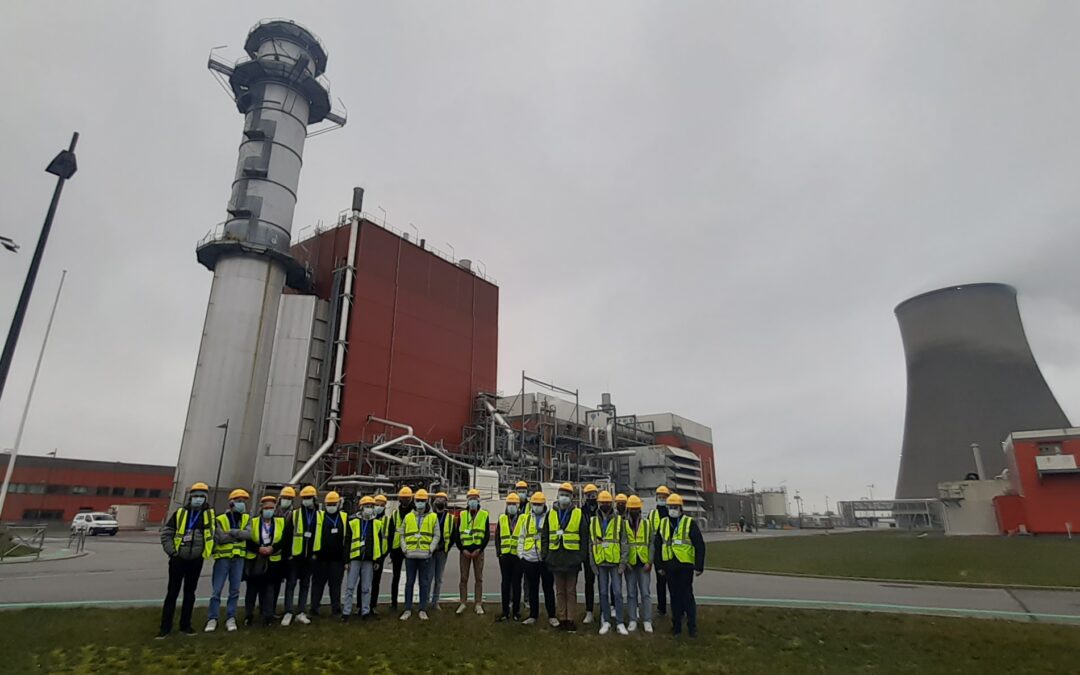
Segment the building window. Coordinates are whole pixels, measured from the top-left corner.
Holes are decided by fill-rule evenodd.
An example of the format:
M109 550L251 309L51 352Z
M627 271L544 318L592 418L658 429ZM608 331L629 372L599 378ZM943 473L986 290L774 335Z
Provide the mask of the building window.
M40 520L59 521L63 519L64 511L62 510L43 510L33 509L23 511L23 520Z
M29 494L44 494L46 486L42 484L25 484L24 487L24 493Z
M96 490L96 496L107 496L111 493L111 488L107 486L99 486Z
M58 494L66 494L68 491L68 486L64 485L50 484L45 487L45 494L53 495Z
M150 489L148 493L148 498L158 498L162 497L162 489Z
M1048 455L1061 455L1061 445L1057 443L1044 443L1038 445L1038 449L1039 455L1047 456Z
M11 483L9 489L12 494L20 494L25 492L26 485L17 483Z
M124 496L125 492L125 488L121 487L112 487L112 496Z
M86 486L71 486L71 494L76 495L84 495L89 494L89 488Z
M147 495L147 488L134 488L134 497L139 498L145 498Z

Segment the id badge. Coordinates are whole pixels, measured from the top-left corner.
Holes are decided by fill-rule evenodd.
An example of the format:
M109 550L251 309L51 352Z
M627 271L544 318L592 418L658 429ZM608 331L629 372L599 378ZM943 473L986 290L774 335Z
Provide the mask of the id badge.
M189 532L185 532L182 538L182 542L185 543L191 543L193 539L193 535L191 531L187 531Z
M558 529L556 533L557 536L561 537L564 535L564 531L562 529Z
M338 533L338 529L336 528L332 528L330 531L331 534L336 534Z
M304 533L303 536L305 539L309 539L312 537L312 533L310 531Z

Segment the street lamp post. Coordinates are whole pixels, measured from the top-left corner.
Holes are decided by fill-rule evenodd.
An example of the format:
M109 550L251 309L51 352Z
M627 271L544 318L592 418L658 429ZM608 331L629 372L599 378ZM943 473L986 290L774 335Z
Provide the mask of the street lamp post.
M873 490L875 486L875 484L869 484L865 487L867 487L869 491L869 497L870 501L874 501L873 492Z
M229 418L222 424L216 427L224 430L222 443L214 486L214 495L213 502L215 507L218 507L218 499L220 492L220 476L222 468L224 452L225 452L229 423Z
M801 496L797 490L794 498L797 504L798 516L799 529L801 530L803 526L803 520L802 522L803 515L802 500Z

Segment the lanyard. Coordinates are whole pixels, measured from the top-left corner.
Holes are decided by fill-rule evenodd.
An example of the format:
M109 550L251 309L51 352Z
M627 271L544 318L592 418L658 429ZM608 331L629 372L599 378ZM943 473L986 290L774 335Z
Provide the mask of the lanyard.
M313 509L311 509L311 516L309 517L306 509L304 509L303 517L304 517L306 524L305 531L311 531L311 527L314 520L317 516L317 512Z
M187 524L186 531L190 532L197 521L199 517L202 513L201 511L193 511L188 518Z
M560 529L565 529L569 521L571 513L571 509L564 509L559 512L559 517Z
M340 514L335 513L331 522L332 528L340 528Z
M601 517L601 538L605 538L608 530L608 524L610 521L610 517Z
M361 520L362 529L361 540L366 542L368 527L370 522L366 520Z

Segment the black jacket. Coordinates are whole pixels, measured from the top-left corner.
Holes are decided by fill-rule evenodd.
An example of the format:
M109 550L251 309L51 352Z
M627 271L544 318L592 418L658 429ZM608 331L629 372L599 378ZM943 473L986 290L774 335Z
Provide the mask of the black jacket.
M705 543L700 529L695 521L691 518L690 532L690 537L695 550L695 560L692 566L696 571L703 571L705 559ZM682 563L673 557L671 560L665 562L662 558L662 539L659 528L654 536L654 555L653 559L656 564L663 566L677 566L690 567L691 565L686 563ZM672 522L672 528L676 524ZM668 521L673 521L669 517Z

